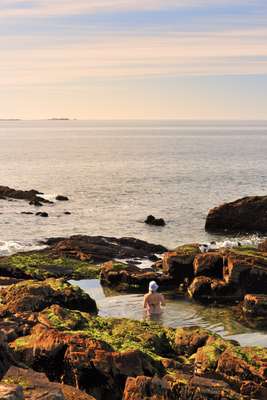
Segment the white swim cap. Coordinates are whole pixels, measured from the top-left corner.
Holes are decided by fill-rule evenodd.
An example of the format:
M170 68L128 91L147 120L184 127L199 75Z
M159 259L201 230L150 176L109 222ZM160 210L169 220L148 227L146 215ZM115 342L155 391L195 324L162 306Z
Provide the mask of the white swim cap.
M157 291L157 290L159 287L155 281L151 281L149 284L149 291L153 292Z

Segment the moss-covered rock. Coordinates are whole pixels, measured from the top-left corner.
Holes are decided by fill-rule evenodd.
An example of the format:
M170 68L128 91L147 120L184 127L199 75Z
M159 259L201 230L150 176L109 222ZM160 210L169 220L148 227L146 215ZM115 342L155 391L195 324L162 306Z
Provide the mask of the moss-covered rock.
M99 277L100 267L87 261L81 261L73 258L61 256L61 257L49 255L44 252L39 252L34 252L22 253L0 258L0 276L11 276L24 279L36 279L41 280L53 277L57 278L62 277L69 279L93 279Z
M97 309L95 301L90 296L77 286L74 286L70 284L63 279L55 279L51 278L44 281L39 281L27 280L0 290L0 296L2 300L2 309L15 313L22 312L33 312L40 311L53 304L58 304L73 309L77 309L88 312L96 313Z
M163 269L164 273L171 276L175 281L177 286L182 283L186 280L190 282L193 278L194 274L193 263L196 255L200 253L199 244L189 244L188 245L178 246L174 251L168 252L163 255Z

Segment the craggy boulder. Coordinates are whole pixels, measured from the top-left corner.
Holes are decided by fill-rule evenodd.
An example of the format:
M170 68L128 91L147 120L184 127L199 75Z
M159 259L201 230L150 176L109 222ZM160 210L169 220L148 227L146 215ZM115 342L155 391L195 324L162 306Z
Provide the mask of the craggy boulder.
M86 293L82 291L79 287L70 284L62 279L49 279L40 282L38 281L24 281L6 288L0 289L0 295L2 299L2 309L15 313L22 312L27 312L40 311L53 304L58 304L71 309L75 309L87 312L96 313L97 309L95 301Z
M210 210L206 219L205 229L208 231L221 231L244 232L260 232L264 233L267 232L267 196L252 196L239 199L233 202L227 203Z
M73 387L49 381L47 377L44 373L39 373L30 369L24 369L15 367L11 367L6 374L2 381L3 384L10 386L11 381L13 385L18 385L21 389L21 394L25 395L21 399L40 400L96 400L92 397L83 392Z
M193 263L196 255L200 253L199 245L195 244L190 245L186 245L177 247L174 251L168 252L164 254L163 259L163 272L168 275L169 275L173 278L177 285L181 284L186 280L190 282L193 279L194 273Z
M241 300L243 295L238 286L238 285L229 284L223 280L212 278L205 276L196 277L188 288L188 293L189 297L201 302L206 303L218 302L219 303L233 303Z
M195 256L193 264L194 268L194 272L195 276L201 276L203 275L213 277L218 279L222 279L223 277L223 256L221 253L217 252L207 252L209 253L204 253L198 254Z
M177 372L171 375L167 375L162 378L156 377L151 378L151 377L140 376L136 378L128 378L125 387L123 400L186 400L190 399L199 400L206 400L210 399L215 400L242 400L242 398L239 394L232 390L228 384L219 380L196 377Z
M226 265L224 267L223 274L225 282L231 284L238 285L244 293L266 293L267 289L267 258L254 255L247 256L231 252L228 256Z

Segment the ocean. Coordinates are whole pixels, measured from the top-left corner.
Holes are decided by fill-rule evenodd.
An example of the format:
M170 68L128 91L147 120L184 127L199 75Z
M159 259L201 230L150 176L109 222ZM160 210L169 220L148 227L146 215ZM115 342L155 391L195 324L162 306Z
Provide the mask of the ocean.
M20 189L38 189L53 200L56 194L63 194L71 198L69 202L41 208L49 213L48 219L20 213L37 210L23 201L6 202L0 199L0 252L14 251L47 237L77 234L121 236L134 236L148 241L162 244L170 248L182 243L221 240L221 236L210 235L204 231L205 218L210 208L243 196L266 194L267 180L267 122L151 121L0 121L0 184ZM164 218L167 224L164 228L147 226L143 222L148 214ZM69 211L72 215L65 215L63 211Z
M48 219L20 213L37 210L24 201L12 201L0 200L0 255L35 248L39 240L49 237L77 234L120 236L132 236L172 248L182 243L220 241L225 240L226 236L209 234L204 231L205 218L210 208L247 195L266 195L267 179L267 122L153 121L0 121L0 185L5 185L18 189L37 189L45 193L46 198L53 200L57 194L67 195L71 200L41 207L41 211L48 211ZM236 321L232 311L226 307L205 307L182 300L169 299L162 323L172 326L199 325L204 326L224 336L237 339L243 344L254 344L267 345L267 332L256 331L241 325ZM142 295L127 295L107 297L97 281L85 281L78 283L97 300L101 315L119 316L143 319ZM166 227L150 227L143 222L149 213L166 220ZM66 210L72 215L65 215Z

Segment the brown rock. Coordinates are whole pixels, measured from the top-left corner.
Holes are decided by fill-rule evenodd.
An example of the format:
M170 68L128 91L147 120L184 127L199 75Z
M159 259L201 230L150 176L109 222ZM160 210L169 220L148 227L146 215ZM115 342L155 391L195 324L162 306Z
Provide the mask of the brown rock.
M100 279L102 285L112 287L119 291L139 290L146 291L148 287L150 281L154 280L158 283L161 288L168 288L174 286L174 282L172 278L164 274L155 271L151 268L141 269L136 266L110 261L111 262L104 263L101 268Z
M198 254L195 256L194 263L194 272L195 276L199 276L203 275L213 277L218 279L222 279L223 277L223 256L221 253L217 252L207 252L209 253L204 253Z
M226 303L232 303L242 299L242 291L241 293L237 285L231 285L224 281L204 276L200 276L195 278L191 284L188 289L188 293L190 297L202 302L207 303L211 302Z
M267 232L267 196L252 196L239 199L230 203L226 203L209 211L206 221L205 229L208 231L226 231L249 232Z
M57 304L67 307L65 308L75 309L87 312L96 313L97 309L95 301L86 293L80 289L71 285L63 279L55 279L51 278L44 281L26 281L1 289L0 292L4 309L15 313L29 311L40 311L52 304Z
M23 390L21 386L9 384L1 384L0 382L0 399L3 400L24 400Z
M151 244L144 241L133 238L118 238L99 236L94 236L76 235L69 238L52 238L45 242L49 247L47 250L50 254L61 256L68 256L80 259L79 254L87 255L89 259L95 262L103 262L115 259L151 258L156 254L160 254L166 251L167 249L160 245Z
M165 253L163 257L163 272L168 275L169 275L173 278L177 285L183 283L185 279L191 281L194 275L193 263L196 255L200 253L199 245L195 244L182 246L177 247L174 251Z

